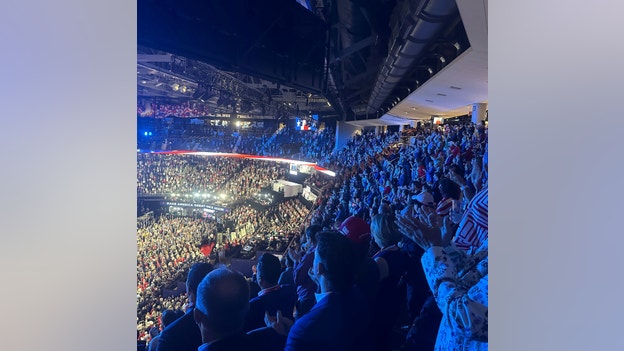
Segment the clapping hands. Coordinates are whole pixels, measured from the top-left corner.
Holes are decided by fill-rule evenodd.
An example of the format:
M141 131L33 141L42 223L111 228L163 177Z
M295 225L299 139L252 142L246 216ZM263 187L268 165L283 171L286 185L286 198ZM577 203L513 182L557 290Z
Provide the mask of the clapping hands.
M301 253L297 250L296 250L291 247L289 247L287 253L290 258L296 263L300 261L301 259Z
M413 241L422 248L426 250L434 246L444 247L449 245L455 233L457 226L450 220L449 216L440 217L434 211L422 210L426 207L421 207L421 210L416 217L405 214L398 216L396 222L402 234Z
M282 316L281 310L277 310L276 316L270 316L267 310L265 313L265 324L269 327L275 330L279 335L287 336L294 322L290 319Z

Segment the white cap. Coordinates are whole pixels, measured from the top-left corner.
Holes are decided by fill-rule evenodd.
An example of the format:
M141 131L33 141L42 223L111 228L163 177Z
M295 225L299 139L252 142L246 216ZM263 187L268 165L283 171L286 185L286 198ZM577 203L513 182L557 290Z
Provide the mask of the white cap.
M422 192L420 193L412 196L412 200L416 200L419 204L432 207L436 204L435 203L433 196L428 192Z

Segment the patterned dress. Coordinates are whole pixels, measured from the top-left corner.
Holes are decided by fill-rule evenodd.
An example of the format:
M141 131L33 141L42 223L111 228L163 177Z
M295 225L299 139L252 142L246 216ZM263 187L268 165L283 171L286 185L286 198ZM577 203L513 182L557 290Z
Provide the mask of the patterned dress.
M429 285L434 295L437 304L443 316L438 333L435 349L437 351L479 351L488 349L488 239L470 257L462 250L458 249L454 246L429 248L424 254L421 260Z

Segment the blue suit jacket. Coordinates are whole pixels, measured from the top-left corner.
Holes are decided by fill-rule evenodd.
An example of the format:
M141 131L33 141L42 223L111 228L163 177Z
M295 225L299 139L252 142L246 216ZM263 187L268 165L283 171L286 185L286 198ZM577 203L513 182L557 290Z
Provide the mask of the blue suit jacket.
M286 344L285 351L300 351L305 350L316 351L320 350L327 351L367 351L372 350L369 307L367 302L359 290L352 289L347 292L337 292L331 293L323 298L306 314L294 323L289 333Z
M279 280L278 279L278 284L283 285L291 285L295 286L293 268L291 267L287 267L281 274Z
M253 330L258 328L267 327L264 321L265 311L268 311L270 315L275 316L277 311L278 310L282 311L282 315L290 319L293 319L292 312L297 299L297 293L294 286L289 285L280 286L280 289L270 292L264 295L255 297L250 300L250 308L246 318L244 330L247 331Z
M265 327L260 329L255 330L248 333L242 333L219 340L210 343L203 351L270 351L283 351L285 339L283 336L277 334L273 329Z
M182 317L176 320L166 327L161 333L157 351L197 351L197 349L202 343L201 333L195 322L193 314L193 309L189 309Z

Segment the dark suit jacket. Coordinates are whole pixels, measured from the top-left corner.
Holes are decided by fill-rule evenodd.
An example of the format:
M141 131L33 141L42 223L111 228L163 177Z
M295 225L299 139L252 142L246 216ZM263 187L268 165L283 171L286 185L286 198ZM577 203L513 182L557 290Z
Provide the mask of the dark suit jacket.
M202 343L201 333L194 320L193 309L189 309L182 317L176 320L166 327L161 333L157 351L197 351L197 349Z
M368 351L372 350L369 307L367 301L359 290L353 289L347 292L337 293L331 293L323 298L305 315L295 322L289 333L286 344L285 351L299 351L306 350L315 351L319 350L328 351Z
M278 284L283 285L291 285L295 286L293 268L291 267L287 267L281 274L279 280L278 279Z
M264 295L255 297L250 300L250 308L246 320L244 330L248 331L267 326L264 321L265 311L268 311L270 315L275 316L277 311L278 310L282 311L282 315L292 320L293 318L292 314L294 306L297 300L297 293L295 287L291 285L282 285L279 290L272 291Z
M302 301L309 300L314 300L317 289L316 283L309 277L308 272L311 267L312 267L315 254L314 251L312 251L305 254L301 260L298 265L295 266L293 272L293 276L298 295L298 299Z
M243 333L235 335L210 343L203 351L281 351L284 349L285 341L285 337L279 335L271 328L264 327L247 333Z

